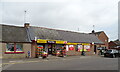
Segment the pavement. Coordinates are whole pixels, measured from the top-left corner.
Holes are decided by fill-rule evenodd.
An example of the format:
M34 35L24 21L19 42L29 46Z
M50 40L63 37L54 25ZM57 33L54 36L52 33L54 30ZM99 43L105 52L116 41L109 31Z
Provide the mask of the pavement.
M62 57L50 56L45 59L39 58L24 58L10 59L0 59L2 62L2 64L12 64L16 63L29 62L35 62L39 61L50 60L58 59L62 59L65 58L63 59L70 58L76 58L81 57L79 58L84 58L93 57L91 56L72 56Z
M0 62L0 68L3 67L4 67L10 64L18 64L25 63L29 63L42 62L47 61L50 60L48 61L53 60L60 60L60 59L64 60L68 59L66 60L72 59L74 59L81 58L79 59L90 58L92 57L93 58L97 57L101 58L103 56L74 56L60 57L53 56L49 56L45 59L39 58L24 58L18 59L20 58L14 59L0 59L2 62L1 64Z

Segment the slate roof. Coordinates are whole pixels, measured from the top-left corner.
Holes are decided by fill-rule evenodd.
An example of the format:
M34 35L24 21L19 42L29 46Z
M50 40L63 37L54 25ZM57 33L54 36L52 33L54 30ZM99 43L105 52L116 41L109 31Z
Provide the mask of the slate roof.
M0 41L5 42L30 42L28 39L27 33L25 28L23 27L14 26L6 25L0 25L1 29L0 27L0 30L2 33L1 34L2 38L1 36Z
M98 35L104 31L98 31L100 32L95 32L95 34L99 34Z
M40 39L46 39L59 40L63 40L71 42L75 42L78 43L76 42L92 43L92 42L99 43L104 43L100 41L96 36L92 34L88 34L75 32L62 30L53 29L38 27L30 27L29 29L28 27L28 31L29 33L30 39L34 40L35 36L36 37Z
M31 26L28 28L15 26L5 25L0 25L1 29L0 27L0 32L2 32L2 36L1 34L2 37L0 37L0 41L5 42L32 42L30 41L35 39L35 37L36 37L40 39L44 39L57 40L64 40L70 42L74 42L78 43L76 42L87 43L93 43L91 42L99 43L103 44L104 43L100 41L95 35L91 34L81 33L69 31L61 30L47 28L39 27L35 27Z
M120 41L113 41L116 45L120 46Z

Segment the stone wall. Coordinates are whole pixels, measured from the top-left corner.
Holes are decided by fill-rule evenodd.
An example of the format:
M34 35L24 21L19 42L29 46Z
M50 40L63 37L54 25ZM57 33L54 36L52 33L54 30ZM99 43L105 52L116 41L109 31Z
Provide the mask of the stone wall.
M31 46L31 57L34 58L36 57L36 48L37 44L33 42Z

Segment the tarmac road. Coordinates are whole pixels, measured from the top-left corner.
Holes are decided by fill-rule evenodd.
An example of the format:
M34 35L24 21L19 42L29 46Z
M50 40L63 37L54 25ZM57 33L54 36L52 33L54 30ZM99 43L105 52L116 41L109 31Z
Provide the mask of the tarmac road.
M82 56L84 57L70 57L55 59L47 60L47 59L39 61L23 62L16 63L10 64L2 68L4 70L118 70L118 58L109 58L99 57L93 56L95 57L90 56L92 57L86 56Z

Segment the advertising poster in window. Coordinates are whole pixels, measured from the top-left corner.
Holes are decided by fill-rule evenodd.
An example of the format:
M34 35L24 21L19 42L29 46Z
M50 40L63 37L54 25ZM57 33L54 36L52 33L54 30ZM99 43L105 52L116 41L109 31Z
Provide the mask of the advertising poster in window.
M69 50L74 50L74 45L69 45Z
M37 45L37 48L43 49L43 45Z
M78 45L78 51L82 51L83 46L82 45Z
M87 51L90 51L90 46L88 45L84 45L84 49Z

